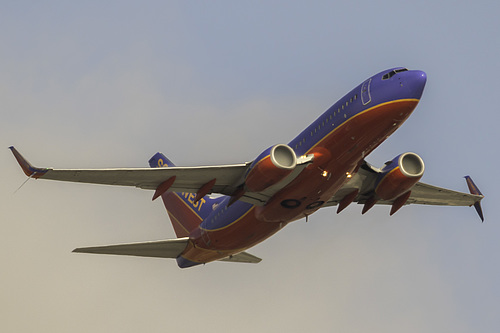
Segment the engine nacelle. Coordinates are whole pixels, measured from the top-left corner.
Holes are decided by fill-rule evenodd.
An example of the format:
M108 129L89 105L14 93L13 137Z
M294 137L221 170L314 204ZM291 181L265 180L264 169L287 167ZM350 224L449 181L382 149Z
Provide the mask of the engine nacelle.
M375 187L375 192L378 197L384 200L391 200L396 198L407 192L419 181L423 174L425 168L423 160L416 153L407 152L396 157L385 166L381 171Z
M277 144L267 149L258 156L251 165L245 179L245 184L247 189L253 192L259 192L277 183L286 177L295 169L297 162L296 154L288 145L282 144Z

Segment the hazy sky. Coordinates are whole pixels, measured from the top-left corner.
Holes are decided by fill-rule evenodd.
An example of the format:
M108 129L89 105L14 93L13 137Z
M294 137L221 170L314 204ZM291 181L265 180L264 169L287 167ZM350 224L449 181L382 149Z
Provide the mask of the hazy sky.
M0 263L0 331L5 332L221 332L498 332L500 299L498 180L498 100L500 5L497 1L302 1L87 1L79 3L63 1L2 1L0 5L0 130L2 181L0 193ZM175 238L161 201L151 202L152 192L137 189L38 181L30 181L14 194L25 178L7 147L14 144L34 165L64 168L143 167L154 153L160 150L178 165L201 165L250 161L268 146L289 141L339 98L372 74L397 65L426 71L428 80L422 101L408 121L366 160L378 166L402 152L415 151L426 161L425 182L466 192L463 175L470 174L484 194L485 223L481 224L473 209L409 206L389 218L389 207L376 207L363 217L355 204L336 216L335 208L323 209L306 221L297 221L249 252L264 259L257 265L218 263L182 270L172 260L71 254L75 247Z

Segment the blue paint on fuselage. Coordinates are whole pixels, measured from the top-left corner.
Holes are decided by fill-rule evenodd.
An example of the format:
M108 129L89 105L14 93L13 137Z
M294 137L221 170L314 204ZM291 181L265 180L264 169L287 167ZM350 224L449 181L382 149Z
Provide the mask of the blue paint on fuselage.
M233 223L247 213L253 206L252 204L241 201L235 201L231 206L227 206L231 197L226 196L221 202L203 222L201 223L200 228L206 230L215 230L220 229L226 227L230 224Z
M420 99L425 85L426 75L423 71L413 70L409 71L399 67L381 72L369 78L349 92L320 116L309 126L295 138L289 142L289 146L295 150L297 157L305 154L320 141L332 131L347 121L354 116L376 106L387 102L405 99ZM369 89L365 94L368 94L369 98L362 98L362 88ZM394 75L388 76L393 71Z

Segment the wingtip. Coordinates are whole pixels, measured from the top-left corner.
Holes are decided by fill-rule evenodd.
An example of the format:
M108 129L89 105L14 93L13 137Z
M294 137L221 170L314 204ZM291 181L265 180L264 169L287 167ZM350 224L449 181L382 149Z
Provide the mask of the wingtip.
M478 199L478 201L474 203L474 207L482 222L484 222L484 217L482 209L480 202L484 196L479 189L472 179L468 174L467 176L463 176L466 180L470 193L476 195L480 196L482 197Z
M480 195L482 196L482 194L481 192L472 179L469 175L463 177L466 179L466 180L469 190L471 194Z
M484 222L484 216L482 210L482 208L479 201L474 204L474 207L481 220L481 222Z
M12 152L23 171L28 177L33 178L38 178L44 175L48 170L49 169L44 169L35 167L25 158L24 158L14 146L10 146L9 148Z

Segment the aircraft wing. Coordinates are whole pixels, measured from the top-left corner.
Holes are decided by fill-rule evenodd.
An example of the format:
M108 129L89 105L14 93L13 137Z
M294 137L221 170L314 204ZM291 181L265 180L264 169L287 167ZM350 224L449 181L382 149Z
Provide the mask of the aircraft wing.
M419 182L411 189L411 195L405 204L437 205L444 206L471 206L483 198L482 196L460 192L438 187L424 183ZM350 193L356 189L358 189L347 184L332 197L324 206L333 206L339 204L342 199L349 193ZM359 193L352 201L363 205L369 197L368 193ZM392 205L394 200L387 201L385 200L381 200L376 202L379 204Z
M478 203L483 199L483 195L479 191L470 178L466 176L467 182L471 191L471 194L456 191L434 186L420 182L416 183L411 190L411 193L405 205L412 204L449 206L474 206L483 221L482 211ZM378 169L365 162L364 162L357 172L324 206L334 206L338 205L351 193L357 193L351 201L361 204L365 204L373 194L377 177L379 173ZM393 205L396 200L379 200L375 204Z
M201 196L212 193L216 193L231 196L238 192L240 185L244 183L244 178L248 168L252 162L228 165L185 167L149 168L76 169L65 169L43 168L36 167L31 164L13 147L9 147L26 175L30 178L105 185L130 186L148 190L156 190L153 200L167 190L174 192L183 192L196 193ZM297 158L297 166L291 174L279 183L261 192L244 192L238 199L256 205L264 205L273 194L278 191L300 173L313 159L312 155L304 157Z
M14 155L25 173L29 178L96 184L126 186L131 186L149 190L155 190L163 183L170 178L175 177L175 181L169 189L175 192L192 192L196 193L204 185L211 182L215 179L215 182L208 193L218 193L226 195L231 195L241 183L246 170L250 163L237 164L231 165L207 166L155 168L124 168L102 169L64 169L42 168L35 167L28 162L14 147L10 147Z

